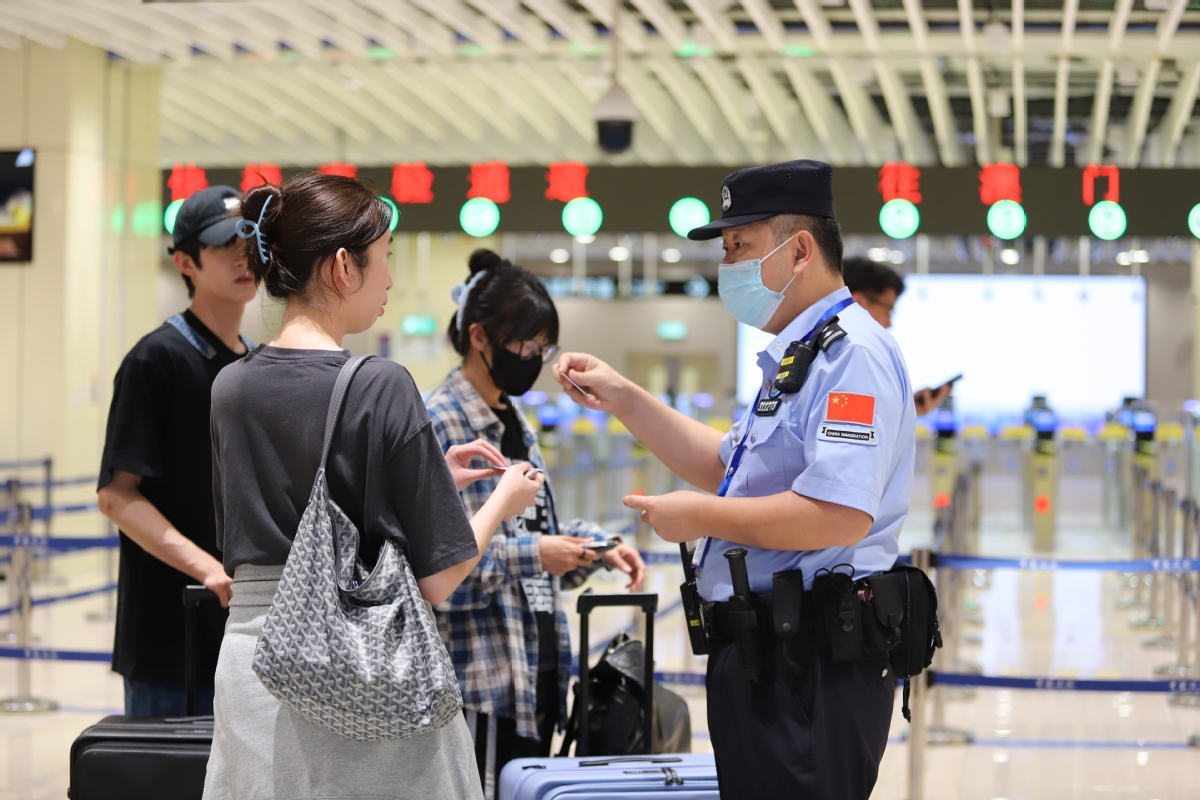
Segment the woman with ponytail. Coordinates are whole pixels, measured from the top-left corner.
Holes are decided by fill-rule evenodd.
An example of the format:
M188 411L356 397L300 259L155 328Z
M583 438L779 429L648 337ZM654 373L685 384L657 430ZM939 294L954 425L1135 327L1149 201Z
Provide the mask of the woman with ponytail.
M547 480L526 515L503 523L473 571L443 604L435 606L439 630L451 654L460 684L486 798L492 799L501 769L512 758L549 756L552 732L566 723L566 693L571 671L571 653L560 589L578 587L599 567L616 568L630 576L630 591L640 588L646 569L636 549L621 543L601 557L588 546L605 534L597 525L578 519L564 525L557 518L551 484ZM458 307L449 324L449 337L463 361L427 401L435 433L444 451L481 438L498 448L508 460L546 470L536 436L520 407L519 398L533 386L544 364L556 355L559 324L556 308L538 277L482 248L469 257L470 277L451 292ZM500 486L494 477L475 482L460 493L469 514L487 505Z
M221 372L213 386L211 419L217 540L226 572L233 577L230 614L217 665L214 708L215 729L204 794L206 800L285 798L480 798L481 790L470 735L461 715L451 711L448 724L431 723L419 732L354 738L360 719L339 727L301 713L268 690L258 677L260 637L268 614L279 602L302 608L304 585L276 593L311 494L316 496L327 413L335 381L353 354L342 348L342 337L367 330L383 312L389 287L390 208L362 183L343 177L309 174L252 190L244 200L236 232L245 240L250 270L268 295L287 304L280 334ZM496 471L464 469L472 456L494 454L492 447L469 443L445 455L411 376L400 364L377 358L366 360L353 377L330 441L326 472L328 495L360 533L359 555L366 570L373 570L385 541L406 560L421 596L429 603L443 602L475 567L500 523L531 505L543 479L528 468L506 470L490 500L468 521L456 493L472 479ZM311 687L312 698L346 717L338 675L327 675ZM373 640L360 643L366 651L386 651ZM381 637L398 633L390 626ZM317 652L311 662L325 663Z

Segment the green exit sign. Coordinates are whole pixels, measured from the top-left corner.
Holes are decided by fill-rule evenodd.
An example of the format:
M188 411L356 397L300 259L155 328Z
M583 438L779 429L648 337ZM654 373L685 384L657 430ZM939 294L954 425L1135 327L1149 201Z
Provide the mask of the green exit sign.
M658 339L666 341L680 341L685 339L688 334L688 327L686 323L682 321L662 321L656 325L656 332Z
M437 323L434 317L430 315L407 314L401 319L401 332L407 336L432 336L436 333Z

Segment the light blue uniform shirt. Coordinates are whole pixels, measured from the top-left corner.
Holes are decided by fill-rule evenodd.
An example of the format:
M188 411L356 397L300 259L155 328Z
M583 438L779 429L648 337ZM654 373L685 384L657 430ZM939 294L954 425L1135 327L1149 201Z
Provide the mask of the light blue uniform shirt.
M799 393L780 395L781 404L774 416L757 417L752 406L723 440L718 454L727 468L747 425L751 425L741 462L731 481L726 497L762 497L791 490L803 496L862 510L874 520L867 535L857 545L813 550L782 551L748 547L747 564L752 592L771 592L773 572L802 569L806 589L810 589L818 570L854 571L854 580L891 569L898 554L898 537L909 508L914 465L916 412L907 368L895 340L862 308L854 303L838 313L838 325L848 334L817 354ZM765 398L789 344L804 337L830 308L851 295L844 287L818 301L789 324L757 358L765 381L760 397ZM741 545L710 538L698 547L697 561L704 560L698 583L701 596L707 601L726 602L733 592L725 552ZM835 422L847 392L860 420L873 399L871 422Z

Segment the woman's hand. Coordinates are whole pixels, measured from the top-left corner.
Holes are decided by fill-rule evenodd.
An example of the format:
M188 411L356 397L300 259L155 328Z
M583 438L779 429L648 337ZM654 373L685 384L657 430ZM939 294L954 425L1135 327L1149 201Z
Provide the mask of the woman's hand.
M507 461L496 447L482 439L467 444L451 446L445 454L447 464L455 481L456 487L460 493L465 487L478 480L496 475L499 471L490 467L479 469L470 468L470 464L473 459L480 458L497 465L507 465Z
M535 470L530 463L516 463L505 471L493 495L501 499L501 516L506 519L523 514L527 508L534 505L536 496L546 478L545 474Z
M583 545L594 542L594 539L554 535L541 535L539 542L539 550L543 568L546 572L560 578L580 567L586 566L599 558L599 554Z
M645 564L636 548L625 544L621 544L604 555L604 561L610 568L614 568L630 576L630 582L627 588L630 592L634 592L642 587L646 574Z

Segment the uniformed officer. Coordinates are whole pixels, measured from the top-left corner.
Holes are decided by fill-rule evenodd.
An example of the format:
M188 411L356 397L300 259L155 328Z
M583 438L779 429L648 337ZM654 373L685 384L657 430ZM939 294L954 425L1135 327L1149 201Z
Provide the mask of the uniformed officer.
M867 800L875 783L891 720L895 687L887 652L866 656L845 629L865 585L859 581L892 569L898 552L898 536L908 511L915 451L915 408L906 366L894 340L850 297L841 273L842 241L834 214L831 166L815 161L794 161L736 171L723 181L721 219L689 232L689 239L723 238L725 257L719 267L719 294L728 311L739 321L777 335L758 358L764 381L757 400L727 436L676 411L593 356L564 353L553 372L575 402L611 412L679 477L711 494L688 491L625 499L662 538L678 543L704 537L694 556L709 651L707 682L709 726L723 798ZM738 564L745 564L751 599L736 589ZM782 611L800 615L804 634L792 639L795 621ZM739 637L767 642L756 654Z

